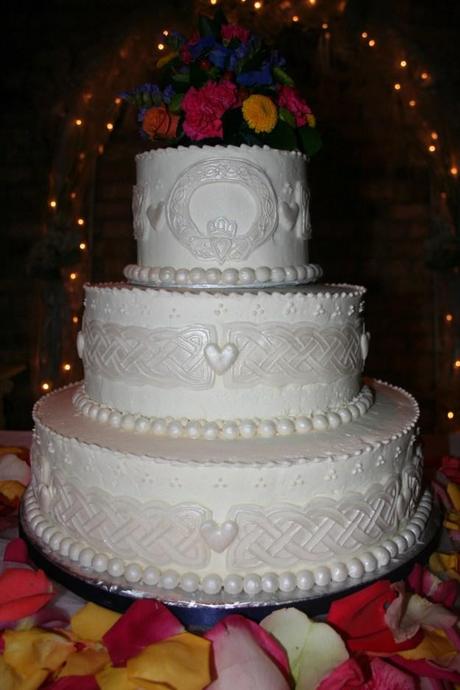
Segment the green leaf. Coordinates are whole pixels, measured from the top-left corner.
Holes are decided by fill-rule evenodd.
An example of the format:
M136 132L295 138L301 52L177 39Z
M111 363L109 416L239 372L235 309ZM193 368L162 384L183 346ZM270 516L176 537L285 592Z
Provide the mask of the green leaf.
M204 70L196 63L192 63L190 66L190 84L196 88L201 88L205 83L209 81L210 77L208 71Z
M170 112L175 113L179 113L181 108L181 105L184 95L185 94L177 93L171 98L171 100L169 104L169 108Z
M190 74L188 73L177 73L172 76L173 81L177 83L189 84L190 82Z
M284 150L292 150L297 148L297 140L295 130L286 123L281 120L279 120L276 126L270 133L263 135L263 139L266 144L273 148Z
M303 126L297 130L301 146L301 150L307 155L311 156L318 152L322 145L322 141L320 135L316 129L308 126Z
M273 73L276 80L282 84L289 86L294 86L294 80L283 70L279 67L274 67L273 69Z
M280 120L287 123L291 127L295 128L296 124L294 115L291 112L284 108L280 108L279 110L279 114Z

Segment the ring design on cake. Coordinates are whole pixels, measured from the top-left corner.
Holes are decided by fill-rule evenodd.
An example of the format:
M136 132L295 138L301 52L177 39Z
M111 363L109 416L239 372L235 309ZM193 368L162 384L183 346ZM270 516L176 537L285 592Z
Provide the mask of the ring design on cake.
M235 362L239 354L239 350L234 344L228 343L223 348L219 348L219 346L214 343L209 343L204 349L205 356L210 366L216 374L221 375L225 373Z
M277 197L270 181L264 170L254 163L236 158L205 159L186 169L177 180L166 202L166 215L169 227L179 243L185 247L196 257L202 259L214 259L221 265L226 261L241 261L247 259L257 247L266 242L274 233L278 226ZM193 218L192 199L196 192L205 186L218 183L235 186L241 189L240 202L250 213L250 207L255 207L255 216L247 229L238 227L238 221L225 215L233 213L231 207L222 207L215 217L208 217L203 223L203 227L198 227ZM233 199L233 209L238 208L238 203Z
M233 521L226 521L219 526L214 520L206 520L201 526L200 531L204 540L211 549L221 554L233 542L237 535L238 531L238 525Z

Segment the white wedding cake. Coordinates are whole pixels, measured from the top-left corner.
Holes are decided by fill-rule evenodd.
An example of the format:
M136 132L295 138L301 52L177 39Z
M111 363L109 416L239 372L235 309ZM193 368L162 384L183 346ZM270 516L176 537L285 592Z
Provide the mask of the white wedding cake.
M265 593L306 591L336 582L357 581L409 550L422 535L430 512L430 496L422 493L421 455L416 438L418 404L405 392L384 383L361 381L369 340L362 319L364 289L357 286L314 284L322 270L308 261L307 242L310 236L309 197L303 154L255 147L208 146L153 151L137 156L137 181L132 198L139 264L126 267L128 283L87 285L83 326L77 344L84 367L84 381L48 395L36 404L32 457L33 479L24 501L23 526L46 554L109 581L143 589L251 597Z

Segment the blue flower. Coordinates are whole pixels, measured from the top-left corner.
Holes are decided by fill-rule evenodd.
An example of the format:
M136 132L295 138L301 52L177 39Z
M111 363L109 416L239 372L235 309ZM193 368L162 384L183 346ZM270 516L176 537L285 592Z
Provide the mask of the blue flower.
M193 60L196 60L204 52L214 47L215 42L215 38L212 36L206 36L201 38L195 43L188 45L188 49Z
M163 91L163 101L168 105L175 94L175 91L172 85L168 84Z
M241 44L236 47L231 53L229 60L228 67L231 71L237 71L238 64L247 57L251 49L249 41L247 44Z
M245 87L262 86L268 86L273 84L273 79L270 64L268 63L264 63L261 69L252 71L244 72L237 75L236 78L237 83Z
M208 53L208 58L210 62L221 70L225 69L226 62L231 52L228 48L220 44L216 44L209 54Z

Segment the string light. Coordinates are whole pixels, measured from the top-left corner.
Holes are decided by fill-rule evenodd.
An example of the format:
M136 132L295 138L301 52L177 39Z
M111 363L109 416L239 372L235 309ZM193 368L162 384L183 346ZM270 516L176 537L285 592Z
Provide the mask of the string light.
M113 123L109 122L107 123L106 124L106 129L110 131L112 131L114 127Z
M369 47L374 47L376 45L376 41L374 39L370 39L368 43Z
M70 193L70 197L73 201L75 199L77 195L75 191L74 191Z
M54 199L53 199L49 201L49 206L54 209L57 207L57 201Z
M453 411L448 411L447 414L447 418L450 420L454 419L454 415L455 416Z
M78 126L82 126L83 123L82 119L76 119L75 121L75 125Z
M457 176L459 171L457 167L456 166L452 166L449 171L452 176L455 177Z
M430 153L434 153L436 150L436 146L433 144L432 144L428 146L428 150Z
M399 83L395 83L394 85L394 89L397 91L401 90L401 84Z
M46 381L41 384L41 389L44 391L49 391L51 387L51 384L48 382Z
M85 224L85 220L83 218L79 217L77 220L77 224L80 226L84 226Z
M165 45L163 43L159 43L157 46L157 48L159 51L163 51L165 49ZM214 3L216 2L212 3L213 4L216 4ZM212 0L210 1L212 2Z
M311 6L314 6L316 4L316 0L308 0L308 1Z
M62 369L67 372L71 370L71 364L69 363L64 363Z
M455 360L454 364L454 368L459 369L460 369L460 359L456 359L458 360Z
M167 30L163 30L163 32L162 32L165 37L167 37L169 35L169 31Z
M80 160L84 160L86 157L86 156L85 152L80 152L79 157Z
M78 316L74 315L72 318L72 322L75 324L78 324L79 323L79 319Z
M262 2L261 2L258 0L255 1L257 2L254 2L254 9L259 10L262 8Z
M99 145L97 149L99 155L102 155L104 152L104 147L103 145Z
M76 280L77 278L77 273L73 272L69 274L69 278L72 280Z
M447 313L445 317L446 322L451 323L453 320L453 315L451 313Z
M425 81L429 79L429 74L427 72L423 72L420 74L420 78Z
M403 59L403 60L400 61L400 67L402 68L406 68L407 66L407 61Z
M117 105L120 105L122 101L123 100L119 97L117 97L114 99L114 103Z
M366 32L362 32L361 36L364 40L365 39L368 37L368 33Z
M409 102L409 106L412 108L414 108L416 105L416 101L413 99L412 98Z
M328 28L328 23L324 22L322 25L322 29L325 30L329 29Z
M432 140L436 141L439 138L437 132L433 132L435 131L431 132L431 136Z
M212 5L216 5L217 4L217 0L210 0L210 4Z
M297 22L299 21L299 17L296 15L295 14L292 18L292 22L296 23Z
M79 245L80 250L86 250L87 246L85 242L81 242Z

